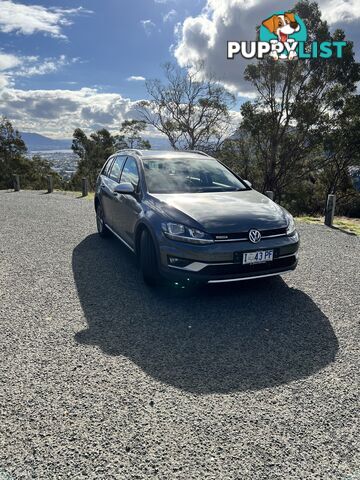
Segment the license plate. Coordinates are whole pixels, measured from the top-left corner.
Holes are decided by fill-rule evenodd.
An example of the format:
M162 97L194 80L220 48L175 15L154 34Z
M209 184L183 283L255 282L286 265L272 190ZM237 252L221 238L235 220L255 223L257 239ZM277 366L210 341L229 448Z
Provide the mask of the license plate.
M243 254L243 264L254 264L267 262L273 260L273 250L262 250L264 251L248 252Z

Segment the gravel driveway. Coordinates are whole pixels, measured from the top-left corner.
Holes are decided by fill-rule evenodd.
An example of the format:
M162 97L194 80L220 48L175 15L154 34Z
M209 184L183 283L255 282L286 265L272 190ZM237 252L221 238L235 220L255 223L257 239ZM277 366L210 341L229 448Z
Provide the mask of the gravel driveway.
M0 192L0 480L21 479L232 479L330 479L359 480L359 333L360 289L359 280L360 238L318 225L300 225L302 240L300 263L296 272L280 278L204 288L190 291L170 287L152 291L143 285L133 257L115 238L102 239L97 236L92 202L62 194Z

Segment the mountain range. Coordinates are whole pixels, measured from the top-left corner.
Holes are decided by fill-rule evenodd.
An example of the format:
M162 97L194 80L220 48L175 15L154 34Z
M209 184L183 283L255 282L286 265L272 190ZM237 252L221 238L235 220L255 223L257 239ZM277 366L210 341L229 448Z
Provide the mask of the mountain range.
M71 139L54 139L44 136L40 134L27 132L19 132L26 145L29 151L58 150L63 150L70 149L72 141Z
M71 149L72 139L53 139L40 134L28 132L20 132L21 136L30 152L43 151L49 151L66 150ZM143 137L150 141L152 149L165 150L171 148L167 138L159 137Z

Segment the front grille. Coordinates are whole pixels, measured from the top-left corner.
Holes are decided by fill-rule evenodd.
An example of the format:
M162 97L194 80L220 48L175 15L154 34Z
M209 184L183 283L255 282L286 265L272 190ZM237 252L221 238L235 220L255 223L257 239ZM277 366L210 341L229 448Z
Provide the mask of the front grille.
M221 233L215 234L213 235L216 241L220 242L225 240L248 240L248 231L244 232L230 233ZM266 230L260 230L261 236L264 239L277 235L286 235L286 232L287 228L285 227L283 228L274 229Z
M218 276L224 275L245 274L250 274L260 272L262 273L271 270L290 267L294 265L296 261L296 256L290 256L292 257L280 258L275 259L271 262L263 263L262 264L244 265L237 263L225 265L209 265L200 271L202 274Z
M277 235L285 235L287 230L286 226L285 228L275 229L270 230L260 231L261 235L266 238L267 237Z

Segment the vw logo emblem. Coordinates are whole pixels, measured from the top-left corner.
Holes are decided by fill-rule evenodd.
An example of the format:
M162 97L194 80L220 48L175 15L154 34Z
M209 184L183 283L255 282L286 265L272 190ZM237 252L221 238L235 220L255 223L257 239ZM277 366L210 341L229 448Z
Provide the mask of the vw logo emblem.
M258 243L261 239L261 234L258 230L252 229L249 232L249 240L253 243Z

